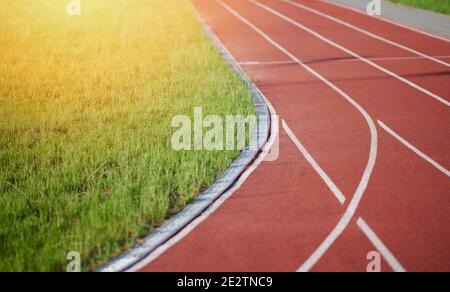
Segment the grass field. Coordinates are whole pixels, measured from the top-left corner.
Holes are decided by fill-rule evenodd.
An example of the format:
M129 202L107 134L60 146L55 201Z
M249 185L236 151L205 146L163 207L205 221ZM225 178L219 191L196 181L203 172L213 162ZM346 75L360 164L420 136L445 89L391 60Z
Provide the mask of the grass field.
M425 9L445 14L450 15L450 0L389 0L392 2L402 4L409 6Z
M205 114L251 114L254 110L248 90L229 68L202 31L190 2L186 0L82 0L82 15L70 18L66 13L67 0L1 0L0 9L0 265L0 271L65 271L67 252L81 251L83 270L93 269L132 245L136 240L149 232L173 211L181 208L212 182L232 162L239 152L176 152L171 149L171 120L174 115L191 114L195 106L202 106Z

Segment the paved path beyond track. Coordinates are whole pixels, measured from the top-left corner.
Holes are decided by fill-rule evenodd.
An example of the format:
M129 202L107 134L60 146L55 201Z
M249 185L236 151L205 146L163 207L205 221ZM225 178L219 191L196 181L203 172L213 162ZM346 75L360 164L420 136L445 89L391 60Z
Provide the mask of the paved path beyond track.
M242 187L192 230L187 229L150 257L131 270L153 271L365 271L368 265L367 254L372 251L380 252L383 271L450 271L450 50L450 42L436 38L321 1L295 0L194 0L195 7L247 74L272 104L280 118L280 158L273 162L263 162L251 175Z

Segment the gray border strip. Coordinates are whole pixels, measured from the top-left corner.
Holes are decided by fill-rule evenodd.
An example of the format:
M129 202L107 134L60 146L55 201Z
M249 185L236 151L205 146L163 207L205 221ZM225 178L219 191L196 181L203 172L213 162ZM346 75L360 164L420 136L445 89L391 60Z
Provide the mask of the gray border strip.
M384 0L382 2L382 15L375 18L420 33L448 42L450 37L450 28L448 24L450 19L448 15L443 14L429 10L408 6ZM366 7L371 0L324 0L332 5L340 6L348 9L355 10L361 13L366 13Z
M199 20L205 32L219 50L222 56L239 76L251 92L253 101L258 119L255 132L249 145L244 149L240 155L224 173L219 177L217 181L204 192L192 203L161 226L152 232L149 236L145 238L143 243L137 245L97 270L97 272L121 272L126 270L142 260L181 231L190 223L198 217L214 203L219 198L236 183L242 174L255 160L270 137L271 118L268 107L260 92L241 69L237 63L213 31L207 24L202 17L198 14Z

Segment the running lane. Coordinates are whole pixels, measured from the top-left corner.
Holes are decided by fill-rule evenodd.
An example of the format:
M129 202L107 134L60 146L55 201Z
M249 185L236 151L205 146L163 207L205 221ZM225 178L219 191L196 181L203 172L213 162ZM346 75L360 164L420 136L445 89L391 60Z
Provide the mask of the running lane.
M314 13L291 7L279 1L256 1L233 0L223 1L195 0L195 6L248 75L271 102L285 124L280 130L280 157L276 162L263 162L239 190L204 221L155 260L139 266L141 271L294 271L300 268L315 271L362 271L366 269L368 252L379 250L383 256L382 270L450 270L448 223L450 219L448 210L450 185L448 177L450 140L448 128L450 120L448 107L427 92L449 101L447 66L425 59L406 59L414 56L408 51L369 40L365 34L344 34L348 28ZM433 56L450 54L446 49L447 43L406 30L402 38L402 45L411 45L414 38L429 40L438 49L419 47L412 48ZM399 136L417 148L413 151L398 140ZM355 57L355 54L373 60L378 67ZM410 82L402 80L381 70L380 66ZM305 150L316 163L316 168L305 157ZM370 160L376 158L375 168L370 172ZM355 38L357 47L343 40ZM362 185L364 174L368 174L367 186ZM325 244L333 230L338 234ZM365 48L364 41L378 49ZM295 22L312 31L301 30ZM417 154L418 150L427 157L428 161ZM323 170L322 175L317 172L317 164ZM367 226L357 223L362 217ZM385 129L396 131L397 137ZM350 220L341 220L345 213ZM328 178L328 184L324 180L324 173ZM371 129L376 124L375 135Z

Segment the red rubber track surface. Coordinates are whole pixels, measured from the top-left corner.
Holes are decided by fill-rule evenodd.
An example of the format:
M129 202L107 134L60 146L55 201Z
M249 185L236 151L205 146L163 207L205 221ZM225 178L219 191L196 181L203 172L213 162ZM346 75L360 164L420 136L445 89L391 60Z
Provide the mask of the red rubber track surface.
M345 211L360 181L368 161L371 137L368 125L361 114L337 92L296 63L263 63L293 61L215 0L194 0L195 7L238 62L247 62L241 66L273 105L277 112L316 161L345 195L347 201L342 206L321 178L301 154L284 130L280 127L280 158L274 162L263 162L238 191L190 233L145 267L141 271L295 271L304 263L331 232ZM366 110L377 126L378 149L375 167L355 215L345 230L310 270L315 271L366 271L368 252L378 250L356 224L358 218L362 217L407 271L450 271L450 178L401 143L376 123L379 119L399 135L446 169L450 168L450 113L447 105L339 49L246 0L223 0L227 5L308 66L341 89ZM342 46L448 101L450 97L450 68L445 66L373 38L315 14L276 0L259 0L264 4ZM317 1L296 0L302 4L430 56L450 56L450 43L437 39L340 7ZM382 270L390 272L391 268L383 258Z

